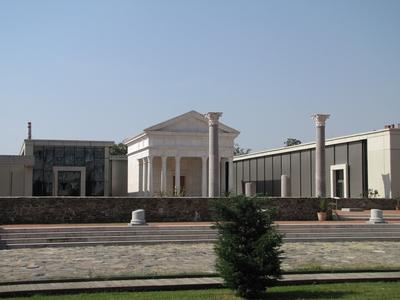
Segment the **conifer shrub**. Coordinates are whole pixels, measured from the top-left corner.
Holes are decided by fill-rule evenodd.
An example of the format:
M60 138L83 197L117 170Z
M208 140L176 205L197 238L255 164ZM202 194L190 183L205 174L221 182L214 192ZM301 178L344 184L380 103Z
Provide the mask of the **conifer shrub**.
M228 198L220 198L213 203L215 214L217 221L215 225L219 233L219 237L215 247L217 257L216 264L216 268L228 288L236 291L238 295L247 299L264 298L267 287L273 283L281 275L280 260L279 256L282 252L280 248L282 241L281 236L272 225L273 212L270 210L263 210L259 199L255 198L249 198L242 195Z

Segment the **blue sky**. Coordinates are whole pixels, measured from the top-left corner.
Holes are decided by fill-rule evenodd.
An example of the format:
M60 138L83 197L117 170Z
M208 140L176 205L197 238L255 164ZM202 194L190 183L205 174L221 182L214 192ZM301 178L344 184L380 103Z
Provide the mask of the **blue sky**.
M184 1L122 1L39 1L0 0L0 137L0 154L16 154L26 136L26 122L33 121L33 138L58 139L87 139L120 141L125 138L140 133L142 129L193 109L201 112L220 111L224 113L221 121L241 131L238 141L241 146L255 150L282 146L287 137L294 137L306 142L314 139L314 127L310 117L314 112L331 113L327 126L327 136L331 137L383 128L384 124L400 122L400 1L337 0L333 1L232 1Z

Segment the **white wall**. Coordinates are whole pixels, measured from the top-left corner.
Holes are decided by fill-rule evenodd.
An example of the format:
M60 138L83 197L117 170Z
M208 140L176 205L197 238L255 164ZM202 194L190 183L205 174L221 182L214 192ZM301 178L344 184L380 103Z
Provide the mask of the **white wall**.
M0 156L0 196L32 196L32 165L33 159L20 156Z
M367 141L368 177L368 188L374 190L378 190L379 197L386 198L391 197L391 160L390 153L391 155L390 144L390 131L383 131L378 133L368 136Z
M391 137L390 142L391 154L390 152L391 160L391 178L392 198L396 198L400 197L400 130L391 130Z

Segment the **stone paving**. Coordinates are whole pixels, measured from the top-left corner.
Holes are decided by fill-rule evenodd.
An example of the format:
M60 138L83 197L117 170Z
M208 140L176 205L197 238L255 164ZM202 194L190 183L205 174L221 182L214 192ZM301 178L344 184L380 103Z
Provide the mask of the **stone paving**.
M75 278L89 278L144 275L191 274L206 274L215 272L214 266L215 258L213 250L213 244L205 243L197 243L195 244L173 244L83 247L0 250L0 282L28 281ZM311 243L285 243L282 248L284 251L282 268L287 271L302 268L336 268L360 268L387 267L400 269L400 242L340 242L330 243L315 242Z

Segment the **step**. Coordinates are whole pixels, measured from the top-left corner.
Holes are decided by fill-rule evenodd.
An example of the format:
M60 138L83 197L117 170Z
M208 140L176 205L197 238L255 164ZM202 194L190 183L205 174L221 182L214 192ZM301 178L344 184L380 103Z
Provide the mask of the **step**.
M83 236L98 236L100 232L102 236L127 236L150 235L167 235L192 234L212 234L217 231L211 229L197 230L192 229L184 231L182 230L169 230L171 231L163 230L159 230L145 231L141 230L135 231L98 231L82 231L56 232L48 231L34 232L14 233L10 233L6 232L0 234L1 238L27 238L36 236L45 237L68 237Z
M198 239L207 239L216 238L217 234L192 235L186 234L184 235L159 235L149 236L145 235L131 236L126 237L124 236L96 236L62 237L55 237L43 238L39 237L20 239L2 239L2 241L8 244L41 243L64 242L82 242L113 241L133 241L149 239L150 240L170 240L189 239L193 240Z
M168 240L151 240L145 239L147 240L129 241L118 241L86 242L73 242L65 243L61 242L53 243L36 243L14 244L10 244L4 245L6 249L31 248L54 247L71 247L96 246L101 245L105 246L114 245L124 245L147 244L151 244L174 243L214 243L217 239L209 239L204 238L200 239L190 239Z

